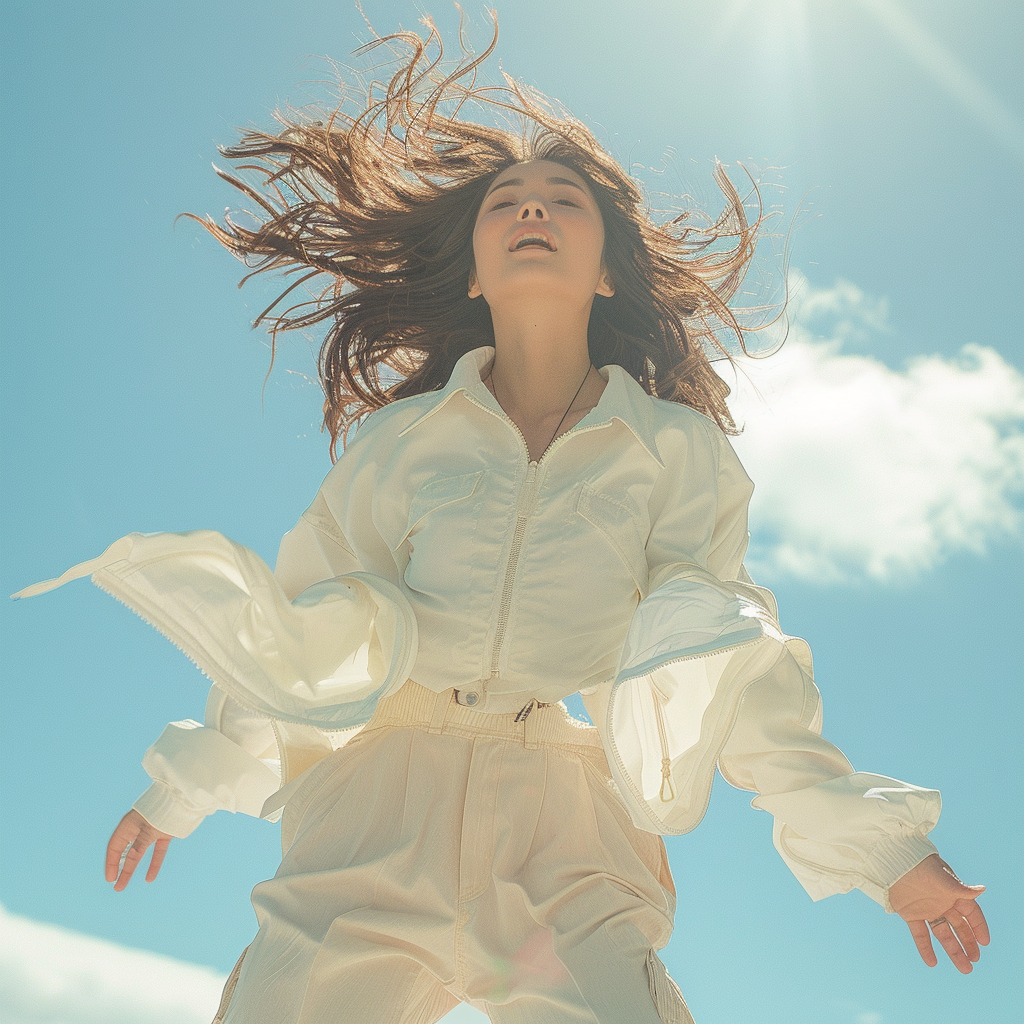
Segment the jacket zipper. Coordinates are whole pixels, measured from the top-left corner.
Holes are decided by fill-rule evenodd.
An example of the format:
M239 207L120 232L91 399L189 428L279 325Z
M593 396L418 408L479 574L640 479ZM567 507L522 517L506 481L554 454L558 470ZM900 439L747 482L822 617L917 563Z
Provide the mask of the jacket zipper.
M529 518L535 504L538 462L529 462L526 477L520 492L520 498L517 510L516 523L502 590L498 617L492 649L490 672L492 678L497 677L500 652L504 639L521 548Z
M642 793L637 793L632 785L618 749L610 733L608 733L608 747L627 789L638 802L639 807L656 827L660 834L683 834L694 829L703 818L707 811L707 802L698 820L680 832L660 833L661 822L655 819ZM668 802L676 796L671 781L671 761L668 757L667 740L661 708L659 703L660 693L652 684L651 688L655 694L654 698L656 719L659 729L659 738L662 756L662 787L659 795L663 802ZM693 655L685 655L671 659L657 666L658 669L686 661L697 660L714 656L722 651L711 651ZM739 643L723 650L738 650L761 642L765 638L761 637ZM717 757L709 772L704 773L701 781L712 780L717 766ZM666 800L664 796L666 781L666 766L669 772L668 783L671 788L671 796ZM734 721L739 702L731 717ZM729 730L733 727L730 720Z
M659 792L659 797L662 802L670 802L677 798L671 773L671 760L669 756L667 736L662 707L663 697L660 691L652 684L654 709L659 736L662 758L661 762L662 782ZM669 794L665 796L667 785Z
M575 426L566 431L553 440L549 446L537 461L531 463L535 466L539 466L559 446L569 437L573 435L607 427L609 422L591 424L584 427ZM529 449L524 435L516 423L502 411L498 413L484 405L477 399L473 397L467 392L467 397L482 409L511 426L518 435L522 443L523 449L529 462Z
M519 494L517 506L516 524L504 579L490 662L490 679L498 677L500 652L503 644L522 544L530 516L534 508L539 487L538 480L540 465L569 435L606 427L606 423L594 424L578 429L574 427L554 439L538 460L530 461L528 444L520 428L504 411L498 413L484 405L467 391L465 396L481 408L510 425L519 437L527 459L527 474Z
M671 759L669 755L666 729L664 720L663 705L667 703L667 699L652 681L653 704L658 732L661 755L662 784L659 791L659 797L662 802L671 802L677 797L671 775ZM709 657L721 652L715 651L696 655L688 655L665 662L656 667L660 669L683 661ZM737 649L758 642L761 638L742 642L733 648ZM664 795L667 787L669 792L668 796Z

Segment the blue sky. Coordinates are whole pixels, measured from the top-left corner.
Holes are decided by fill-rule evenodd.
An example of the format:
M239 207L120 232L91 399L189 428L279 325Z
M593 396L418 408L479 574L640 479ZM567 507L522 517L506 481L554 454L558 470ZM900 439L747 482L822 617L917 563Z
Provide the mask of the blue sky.
M771 847L771 820L720 780L701 828L667 842L680 896L675 937L662 953L700 1024L758 1019L766 1024L913 1024L1010 1019L1019 1008L1014 969L1020 962L1020 663L1022 434L1024 349L1021 333L1024 84L1017 71L1024 15L1016 2L649 0L630 6L568 0L498 2L503 68L566 103L650 188L714 201L713 160L776 169L783 222L811 204L792 238L792 333L780 355L748 369L761 397L741 381L734 407L749 427L736 446L758 488L752 508L752 571L777 594L785 628L810 640L825 708L825 732L858 767L943 791L944 813L932 839L966 882L982 882L994 941L971 977L920 963L905 926L858 893L812 904ZM125 532L216 528L273 560L279 539L310 500L329 465L313 368L316 339L286 339L260 405L269 350L249 324L273 293L270 281L235 289L242 268L178 212L219 213L236 199L209 166L240 125L270 126L274 106L329 98L327 55L343 61L366 32L351 3L216 3L3 4L3 127L2 586L7 594L94 555ZM216 977L227 971L256 928L248 893L279 861L277 826L220 814L172 848L158 882L114 894L102 879L102 853L112 827L147 783L138 760L168 720L201 716L206 684L172 646L96 589L83 582L34 601L2 604L4 805L0 997L14 1022L203 1020ZM381 32L417 22L414 4L366 2L364 7ZM181 989L188 978L196 1005L169 1012L162 992ZM455 8L438 4L433 13L450 40ZM468 5L476 41L486 38L481 6Z

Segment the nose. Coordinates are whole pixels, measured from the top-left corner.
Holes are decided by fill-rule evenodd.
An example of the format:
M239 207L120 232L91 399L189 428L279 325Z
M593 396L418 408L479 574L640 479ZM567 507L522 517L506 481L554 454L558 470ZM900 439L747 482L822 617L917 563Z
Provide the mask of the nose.
M539 221L545 221L549 219L549 215L543 202L538 199L531 199L524 202L520 208L517 215L517 220L526 221L535 219Z

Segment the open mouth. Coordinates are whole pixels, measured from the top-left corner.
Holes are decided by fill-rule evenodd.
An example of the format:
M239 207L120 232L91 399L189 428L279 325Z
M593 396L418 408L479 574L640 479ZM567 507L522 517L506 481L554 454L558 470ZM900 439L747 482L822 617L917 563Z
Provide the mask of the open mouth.
M541 248L552 252L556 251L555 248L547 238L541 235L527 234L518 239L514 245L510 248L510 251L518 251L525 248L532 247Z

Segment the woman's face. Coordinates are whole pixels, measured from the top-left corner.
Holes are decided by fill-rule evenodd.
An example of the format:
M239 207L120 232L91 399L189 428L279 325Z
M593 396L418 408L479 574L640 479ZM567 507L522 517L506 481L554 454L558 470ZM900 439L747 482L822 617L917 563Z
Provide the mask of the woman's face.
M521 304L535 298L557 299L587 309L595 294L610 295L615 291L603 264L604 228L600 212L585 180L573 170L552 161L536 160L514 165L499 174L486 195L477 216L473 237L475 272L470 278L469 297L483 296L492 309L505 303Z

